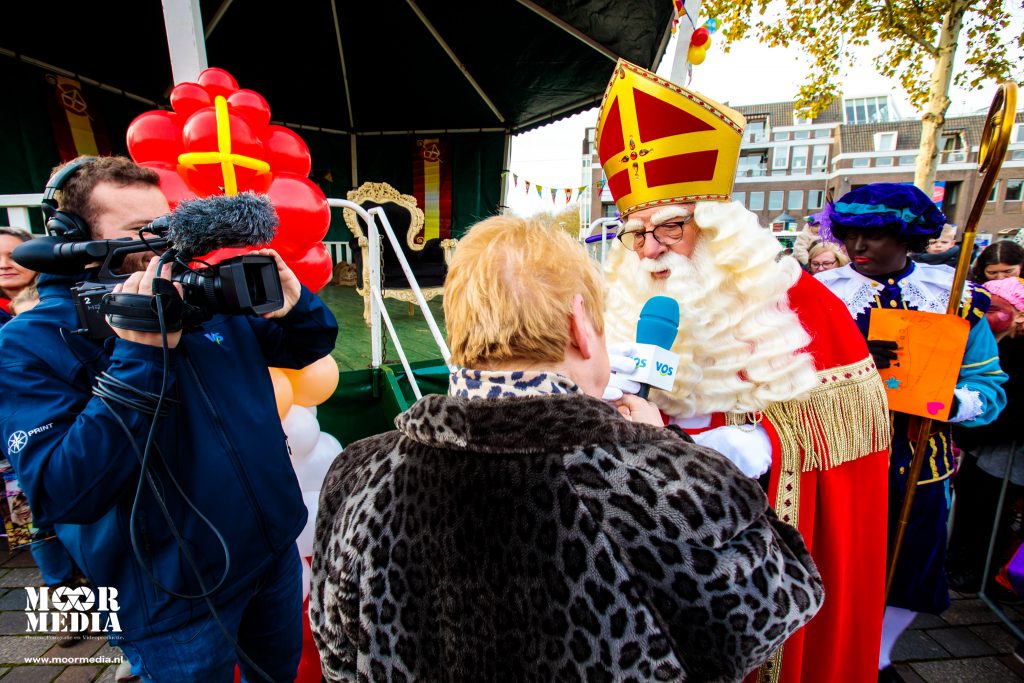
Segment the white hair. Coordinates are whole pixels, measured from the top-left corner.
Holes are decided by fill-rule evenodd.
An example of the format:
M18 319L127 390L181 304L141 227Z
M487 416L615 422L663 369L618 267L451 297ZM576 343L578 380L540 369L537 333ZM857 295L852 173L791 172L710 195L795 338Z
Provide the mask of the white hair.
M611 248L605 270L609 285L606 322L608 342L633 342L640 310L649 297L660 294L675 298L680 304L680 330L672 350L680 356L680 365L672 392L651 392L652 401L672 416L687 417L715 412L759 412L774 402L805 399L818 383L812 357L803 350L811 339L788 304L788 291L802 274L797 261L787 258L775 261L781 247L776 238L758 225L756 216L736 202L698 202L692 215L700 233L690 258L669 251L656 261L638 258L618 243ZM673 217L689 215L688 207L677 205L658 212L652 222L659 223ZM670 268L671 277L657 281L649 273Z

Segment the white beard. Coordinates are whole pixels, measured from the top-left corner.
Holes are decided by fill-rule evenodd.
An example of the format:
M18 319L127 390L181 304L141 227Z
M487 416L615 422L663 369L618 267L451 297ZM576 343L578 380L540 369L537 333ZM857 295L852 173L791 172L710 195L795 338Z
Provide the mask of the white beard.
M755 263L748 273L731 273L717 263L703 230L689 259L671 251L656 260L641 259L616 243L609 254L606 269L609 285L606 320L608 343L633 341L641 308L651 296L666 295L680 304L680 330L671 350L681 358L672 392L651 391L651 399L663 410L674 417L689 417L717 412L751 412L764 410L770 403L804 397L817 382L811 358L805 353L798 353L810 340L787 303L786 292L796 279L764 263ZM667 279L655 279L650 274L667 268L672 272Z

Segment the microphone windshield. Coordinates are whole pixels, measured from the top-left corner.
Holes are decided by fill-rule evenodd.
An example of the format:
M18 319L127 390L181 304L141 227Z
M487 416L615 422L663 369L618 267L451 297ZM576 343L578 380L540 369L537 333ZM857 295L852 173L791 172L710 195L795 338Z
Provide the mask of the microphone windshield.
M656 296L649 299L642 308L637 325L636 342L642 344L648 344L660 347L664 349L671 349L677 335L680 319L680 312L678 302L670 297L662 296Z
M182 201L168 218L167 237L179 252L192 256L202 255L214 250L227 247L265 246L273 240L278 223L278 218L273 206L266 196L250 192L243 192L232 196L221 195L200 199Z

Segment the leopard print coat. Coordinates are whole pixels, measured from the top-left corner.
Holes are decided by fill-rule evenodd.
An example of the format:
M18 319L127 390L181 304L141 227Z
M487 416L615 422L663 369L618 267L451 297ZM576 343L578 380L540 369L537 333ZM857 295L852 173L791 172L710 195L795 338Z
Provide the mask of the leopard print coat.
M777 520L760 488L718 453L693 444L680 432L628 422L606 403L580 394L473 401L438 395L427 396L395 420L398 430L352 444L333 465L322 489L313 559L309 614L325 677L331 681L738 681L816 613L824 600L820 578L798 532Z

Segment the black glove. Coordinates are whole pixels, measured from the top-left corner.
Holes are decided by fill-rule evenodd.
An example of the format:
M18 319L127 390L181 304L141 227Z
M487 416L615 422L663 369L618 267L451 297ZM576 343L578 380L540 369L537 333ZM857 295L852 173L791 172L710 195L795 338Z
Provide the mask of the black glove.
M898 347L897 342L893 341L875 339L867 341L867 346L876 366L879 370L889 368L892 360L895 360L899 355L895 352Z

